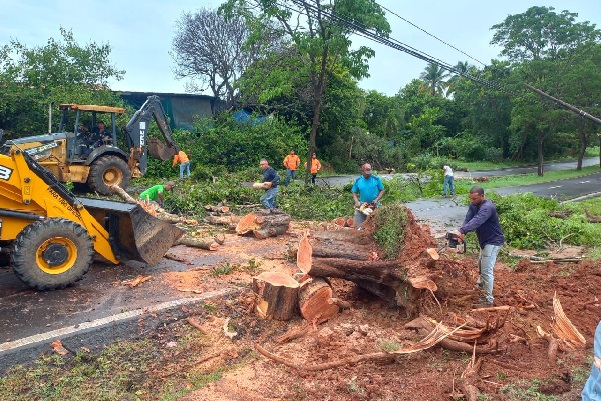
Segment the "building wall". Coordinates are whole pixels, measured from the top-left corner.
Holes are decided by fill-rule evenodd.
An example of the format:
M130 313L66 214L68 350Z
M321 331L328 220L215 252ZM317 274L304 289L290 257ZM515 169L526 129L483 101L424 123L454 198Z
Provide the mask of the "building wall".
M141 92L118 92L121 98L136 109L139 109L146 100L148 96L154 95L158 95L169 119L169 122L172 129L183 129L193 131L193 123L195 118L200 117L212 117L218 104L218 99L212 96L187 94L163 93Z

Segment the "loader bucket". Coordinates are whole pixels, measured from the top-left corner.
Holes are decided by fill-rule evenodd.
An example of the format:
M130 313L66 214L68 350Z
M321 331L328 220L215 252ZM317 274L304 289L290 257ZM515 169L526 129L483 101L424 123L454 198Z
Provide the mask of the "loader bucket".
M177 153L177 149L174 147L170 147L166 145L157 138L149 138L148 141L148 150L151 156L160 160L164 161L172 159L175 154Z
M111 245L115 254L120 258L135 260L151 265L157 264L167 252L185 232L183 230L167 222L160 220L146 212L140 205L99 199L79 198L86 209L97 221L104 225L105 229L109 232Z

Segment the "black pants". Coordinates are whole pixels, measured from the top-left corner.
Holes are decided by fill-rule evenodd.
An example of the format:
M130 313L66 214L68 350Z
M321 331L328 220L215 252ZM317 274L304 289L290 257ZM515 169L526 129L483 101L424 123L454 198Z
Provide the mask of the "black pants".
M312 174L311 182L314 186L316 183L316 178L317 174Z

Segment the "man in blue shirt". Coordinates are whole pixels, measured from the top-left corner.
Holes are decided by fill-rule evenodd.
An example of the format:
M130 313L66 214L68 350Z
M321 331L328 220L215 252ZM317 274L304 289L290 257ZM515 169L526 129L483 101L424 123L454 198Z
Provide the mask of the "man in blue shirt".
M260 200L261 200L266 209L273 209L277 208L275 203L276 197L279 192L278 184L280 177L276 170L270 166L267 160L263 158L260 161L260 166L263 170L263 182L266 187L265 193L261 196Z
M384 194L384 187L381 178L375 175L372 175L372 168L370 164L367 163L362 166L362 175L356 179L352 188L352 193L355 207L354 222L354 228L361 229L360 225L364 222L367 216L359 210L362 204L367 203L370 208L374 209L379 206L380 201Z
M591 369L591 372L581 394L582 398L582 401L601 401L601 320L596 327L594 338L594 354L593 365Z
M504 245L505 239L500 226L499 217L495 205L489 200L485 199L483 187L473 186L469 193L470 204L462 227L455 233L462 239L467 232L475 231L479 242L480 252L478 261L479 275L476 286L483 293L477 303L473 304L473 308L481 308L493 306L494 299L492 294L494 281L494 267L499 250Z

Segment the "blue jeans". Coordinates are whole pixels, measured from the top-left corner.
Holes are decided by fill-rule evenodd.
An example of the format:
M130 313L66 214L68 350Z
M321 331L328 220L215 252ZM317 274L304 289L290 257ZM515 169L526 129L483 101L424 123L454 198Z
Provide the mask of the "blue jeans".
M454 180L454 176L450 176L446 175L444 176L443 189L443 195L446 196L447 194L447 186L449 189L450 195L455 195Z
M180 164L180 178L183 178L184 172L184 171L186 172L188 177L190 177L190 162L185 162Z
M286 172L285 182L285 186L288 186L291 178L294 181L296 177L296 170L287 169Z
M265 192L261 197L260 199L266 209L273 209L277 207L275 203L276 197L279 192L279 187L274 187L265 191Z
M594 363L592 367L590 375L588 379L585 384L581 394L582 398L582 401L601 401L601 371L598 366ZM601 342L601 321L597 326L594 336L594 353L596 358L601 357L599 354L599 346Z
M489 303L493 303L494 299L493 295L494 277L494 267L498 253L502 246L487 244L480 251L478 262L479 272L479 277L476 284L484 293L483 295Z

